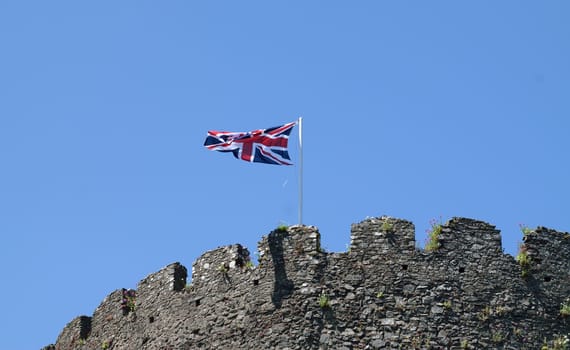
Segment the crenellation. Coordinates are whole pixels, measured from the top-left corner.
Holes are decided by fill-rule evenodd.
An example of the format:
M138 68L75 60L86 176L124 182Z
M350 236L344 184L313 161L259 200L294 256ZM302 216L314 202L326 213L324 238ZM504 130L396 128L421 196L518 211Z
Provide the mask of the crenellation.
M99 348L103 344L113 344L117 335L118 330L124 331L124 329L130 325L132 320L135 316L135 312L124 312L122 307L123 293L123 289L118 289L109 294L94 311L91 322L91 331L88 338L85 341L86 343L93 339L97 339L100 340Z
M180 291L186 286L187 269L178 262L175 262L164 267L164 268L157 272L148 276L138 283L137 289L139 294L143 295L147 293L155 293L162 290L171 291Z
M239 244L224 246L205 253L192 264L192 284L198 287L204 284L211 284L226 283L231 273L241 270L250 262L250 255L248 249Z
M53 348L56 350L68 350L74 349L80 345L90 335L91 329L91 317L87 316L78 316L66 325L63 330L58 337L56 344L58 344Z
M520 263L502 252L500 233L494 226L473 219L453 218L442 226L438 244L432 252L416 249L414 224L408 221L384 216L368 219L352 226L350 251L342 253L327 253L320 247L320 233L316 227L299 225L276 229L262 238L258 245L259 265L253 266L247 249L236 243L206 252L192 264L192 284L186 285L186 268L179 263L171 264L142 280L131 294L134 303L125 313L124 290L118 290L110 294L95 311L92 318L85 316L68 324L58 338L55 349L126 349L130 350L173 349L363 349L447 349L478 348L536 349L560 335L570 333L570 322L559 313L560 305L570 294L570 234L539 227L524 236L524 246L532 258L527 277L522 275Z
M310 286L316 283L322 278L323 268L326 263L325 255L320 245L320 234L315 226L291 226L286 229L277 229L262 238L258 245L260 256L258 270L259 275L264 277L265 283L272 283L271 299L275 307L281 307L283 300L289 297L296 290L300 290L305 296L315 295L317 289Z
M557 312L560 308L560 304L570 297L570 270L568 267L568 259L570 256L570 234L566 232L560 232L543 227L538 227L524 235L522 248L527 252L530 261L529 274L527 277L527 282L534 292L536 297L545 300L549 300L547 304L551 305L550 312Z
M350 251L359 254L367 256L405 254L410 254L414 251L416 243L415 240L415 226L410 221L383 216L379 218L369 218L357 224L351 225L351 236Z
M502 246L500 232L494 226L484 222L471 219L454 217L446 223L442 225L442 231L439 237L440 243L440 252L454 252L457 254L465 255L466 251L473 253L475 257L481 258L489 255L494 256L502 254Z

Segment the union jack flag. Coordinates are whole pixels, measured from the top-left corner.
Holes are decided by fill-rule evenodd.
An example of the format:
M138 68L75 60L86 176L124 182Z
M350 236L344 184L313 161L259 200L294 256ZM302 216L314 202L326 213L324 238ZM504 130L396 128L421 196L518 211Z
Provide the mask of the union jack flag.
M204 146L208 149L223 152L232 152L235 158L244 160L250 162L256 162L280 165L292 165L287 149L289 136L292 129L296 124L296 122L292 122L281 126L264 129L260 129L249 132L238 132L208 131L208 135L205 141Z

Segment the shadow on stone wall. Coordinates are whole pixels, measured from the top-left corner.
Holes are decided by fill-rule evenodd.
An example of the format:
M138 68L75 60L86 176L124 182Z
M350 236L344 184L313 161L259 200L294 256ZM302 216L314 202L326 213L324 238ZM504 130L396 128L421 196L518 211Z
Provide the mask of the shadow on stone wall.
M268 241L271 255L274 267L275 280L274 285L274 289L272 295L272 301L276 308L280 308L282 304L282 299L288 297L292 292L294 284L287 276L284 257L283 240L288 233L285 231L277 231L277 230L268 235Z

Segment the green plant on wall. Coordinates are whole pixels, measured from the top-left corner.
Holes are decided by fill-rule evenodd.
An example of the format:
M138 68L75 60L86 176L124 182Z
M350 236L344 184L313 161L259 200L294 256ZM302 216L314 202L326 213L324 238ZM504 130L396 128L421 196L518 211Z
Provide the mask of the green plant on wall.
M508 311L509 310L505 307L501 306L496 306L494 312L496 315L500 316L504 316Z
M430 228L426 230L427 236L428 234L427 241L425 246L425 250L429 252L435 251L440 248L440 244L439 237L442 231L443 226L441 222L441 217L439 221L435 219L430 220Z
M561 316L566 317L570 316L570 298L567 298L561 305L560 314Z
M566 335L562 336L559 336L552 340L550 343L553 346L549 346L549 342L548 343L545 339L541 348L541 350L568 350L570 346L570 339Z
M128 308L131 312L135 311L136 304L136 300L135 297L129 297L127 302L127 306Z
M570 340L569 340L568 336L559 336L553 340L553 350L566 350L569 348L569 344Z
M519 224L519 227L524 236L525 236L533 232L533 230L528 227L527 226L523 224Z
M393 224L387 221L383 221L382 225L381 226L381 230L387 232L392 232L393 230Z
M421 337L419 336L413 336L411 340L411 348L416 349L421 347L423 341Z
M505 334L499 331L494 331L496 332L492 332L492 341L495 343L502 343L505 339Z
M480 311L478 315L477 315L479 320L484 322L488 320L492 313L492 310L490 306L486 306L485 308Z
M135 311L136 303L136 291L132 289L127 289L123 288L122 291L121 307L124 313L132 312Z
M276 229L277 232L287 232L288 230L288 226L284 224L280 224Z
M218 271L225 275L227 274L229 270L228 266L224 263L221 263L218 267Z
M323 309L325 308L329 308L330 306L330 300L327 294L323 291L320 296L319 299L319 307Z
M526 278L530 272L531 264L531 259L529 255L525 245L520 243L519 247L519 251L515 259L519 264L521 268L521 277Z

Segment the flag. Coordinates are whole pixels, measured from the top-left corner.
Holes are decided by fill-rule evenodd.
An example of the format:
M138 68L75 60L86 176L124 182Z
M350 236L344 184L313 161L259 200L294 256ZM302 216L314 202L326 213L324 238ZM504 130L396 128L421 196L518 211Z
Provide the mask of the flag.
M256 162L280 165L292 165L287 149L289 136L292 129L296 124L296 122L292 122L281 126L264 129L260 129L249 132L236 132L208 131L208 135L205 141L204 146L208 149L223 152L232 152L235 157L250 162Z

